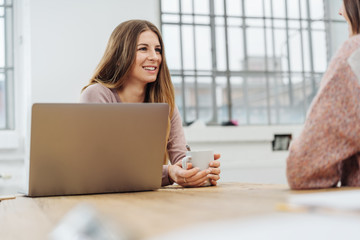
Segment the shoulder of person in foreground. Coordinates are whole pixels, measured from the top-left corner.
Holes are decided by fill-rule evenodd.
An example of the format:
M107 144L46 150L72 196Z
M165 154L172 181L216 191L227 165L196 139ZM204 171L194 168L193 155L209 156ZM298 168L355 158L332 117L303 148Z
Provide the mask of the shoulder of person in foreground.
M320 89L330 80L336 75L341 72L341 69L346 68L348 64L348 60L353 54L359 50L360 46L360 35L356 35L346 40L340 47L332 58L324 75L320 83Z
M336 52L333 58L334 59L343 59L345 60L353 54L353 52L357 50L360 46L360 34L351 37L344 42Z
M360 36L354 36L343 44L331 62L327 71L322 80L321 86L311 105L302 131L299 137L291 144L287 161L287 176L289 185L293 189L326 188L336 186L337 182L341 179L341 163L359 150L359 143L360 128L357 123L360 121L360 110L359 106L360 98L360 88L359 83L353 68L348 62L360 48Z
M112 91L108 88L99 83L95 83L95 84L90 85L85 89L83 91L80 96L80 103L107 103L116 102L116 99Z

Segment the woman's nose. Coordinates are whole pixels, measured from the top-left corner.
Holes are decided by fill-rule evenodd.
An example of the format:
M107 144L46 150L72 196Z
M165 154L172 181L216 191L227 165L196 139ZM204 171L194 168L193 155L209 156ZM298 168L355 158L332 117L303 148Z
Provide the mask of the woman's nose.
M148 58L151 60L158 60L159 57L158 54L155 50L151 51L150 50Z

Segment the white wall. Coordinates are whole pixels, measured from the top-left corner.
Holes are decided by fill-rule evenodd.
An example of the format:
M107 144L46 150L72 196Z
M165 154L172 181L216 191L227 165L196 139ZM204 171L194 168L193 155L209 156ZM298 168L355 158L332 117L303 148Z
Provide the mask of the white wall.
M113 29L120 23L126 20L138 18L148 20L159 26L159 4L157 0L132 0L130 1L118 0L30 0L29 9L30 13L31 71L31 89L28 89L31 96L31 103L40 102L77 102L81 89L89 80L104 51L108 39Z

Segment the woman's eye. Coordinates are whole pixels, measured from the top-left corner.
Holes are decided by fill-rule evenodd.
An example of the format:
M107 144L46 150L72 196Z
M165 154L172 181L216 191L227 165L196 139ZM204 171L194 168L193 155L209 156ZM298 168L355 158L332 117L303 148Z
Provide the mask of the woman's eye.
M142 47L142 48L137 49L141 51L146 51L146 47Z
M155 49L155 51L161 53L162 52L160 48L156 48L158 49Z

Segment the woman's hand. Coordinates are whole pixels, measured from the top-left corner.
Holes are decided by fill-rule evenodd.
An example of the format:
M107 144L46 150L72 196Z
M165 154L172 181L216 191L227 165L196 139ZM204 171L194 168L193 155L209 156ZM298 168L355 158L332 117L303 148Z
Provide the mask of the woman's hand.
M183 169L182 166L182 161L178 161L176 164L172 165L169 166L168 171L169 177L175 182L180 185L184 187L199 187L207 183L208 176L211 172L210 168L202 171L199 170L199 168L192 168L192 164L190 163L187 164L187 169Z
M170 165L168 169L169 173L169 177L175 182L180 185L184 187L199 187L204 185L208 183L209 178L211 185L217 185L217 182L220 178L219 173L220 175L220 162L216 160L220 158L220 154L214 154L214 161L210 162L210 168L200 171L199 168L192 168L192 164L190 163L187 164L187 169L182 169L182 162L180 161L173 165Z
M217 161L220 157L220 154L214 154L214 161L210 162L210 166L211 172L208 176L210 180L211 185L217 186L217 182L220 178L220 171L221 173L220 167L220 163L221 162Z

